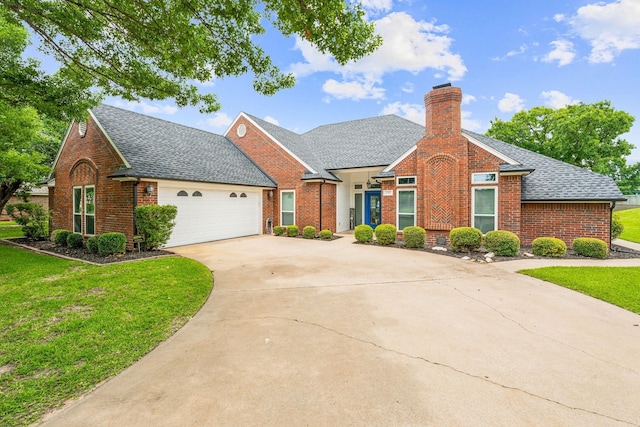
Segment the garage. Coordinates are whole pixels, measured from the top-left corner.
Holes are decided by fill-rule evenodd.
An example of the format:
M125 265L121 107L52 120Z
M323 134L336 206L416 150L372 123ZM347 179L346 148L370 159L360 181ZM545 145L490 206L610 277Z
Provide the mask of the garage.
M176 222L172 235L166 246L170 247L259 234L261 230L261 190L248 187L212 185L202 185L198 186L188 182L168 183L158 182L158 205L174 205L178 207Z

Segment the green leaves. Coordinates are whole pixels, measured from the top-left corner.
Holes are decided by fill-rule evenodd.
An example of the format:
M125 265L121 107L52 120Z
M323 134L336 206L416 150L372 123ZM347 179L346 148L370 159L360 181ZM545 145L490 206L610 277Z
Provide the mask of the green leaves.
M616 111L607 100L592 104L579 103L555 110L547 107L535 107L527 111L518 112L507 122L497 119L491 122L487 135L498 139L547 156L612 177L618 184L622 191L630 191L640 185L640 165L626 166L626 158L635 146L619 136L630 131L635 118L624 111Z

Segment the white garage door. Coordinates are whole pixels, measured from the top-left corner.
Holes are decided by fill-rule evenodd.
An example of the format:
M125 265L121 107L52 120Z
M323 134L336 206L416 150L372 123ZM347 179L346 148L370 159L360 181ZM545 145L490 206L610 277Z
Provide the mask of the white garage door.
M225 190L197 187L184 186L180 187L167 186L160 183L158 191L158 205L174 205L178 207L176 222L172 235L166 246L168 247L260 234L261 215L260 200L261 192L248 190L244 188L232 188Z

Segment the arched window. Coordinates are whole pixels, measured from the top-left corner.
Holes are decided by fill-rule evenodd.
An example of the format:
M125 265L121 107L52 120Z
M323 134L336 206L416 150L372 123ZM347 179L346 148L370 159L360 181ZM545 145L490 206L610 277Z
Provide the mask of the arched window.
M177 193L177 196L182 197L188 197L188 193L186 191L182 190Z
M194 191L192 195L194 197L202 197L202 193L199 191Z
M231 198L235 198L238 197L236 193L234 192L233 191L230 195Z

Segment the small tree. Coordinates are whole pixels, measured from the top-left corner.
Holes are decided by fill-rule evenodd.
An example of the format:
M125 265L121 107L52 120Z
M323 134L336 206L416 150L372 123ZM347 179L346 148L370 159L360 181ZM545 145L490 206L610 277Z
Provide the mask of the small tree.
M172 205L149 205L145 206L138 206L135 210L137 230L144 238L144 246L146 250L153 250L158 248L167 243L170 237L174 227L177 214L177 207Z
M42 205L35 203L19 203L15 204L6 205L7 214L17 223L22 226L23 233L27 238L37 240L43 240L47 238L48 232L48 212Z

